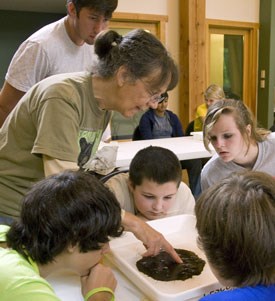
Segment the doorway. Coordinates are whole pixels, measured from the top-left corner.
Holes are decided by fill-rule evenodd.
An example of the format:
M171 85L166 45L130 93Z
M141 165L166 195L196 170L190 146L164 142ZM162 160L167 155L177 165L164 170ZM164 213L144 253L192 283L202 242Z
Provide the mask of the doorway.
M256 117L257 103L256 98L257 76L257 28L254 23L250 23L215 20L207 20L207 81L208 85L213 83L217 84L223 88L227 98L241 99L251 110Z

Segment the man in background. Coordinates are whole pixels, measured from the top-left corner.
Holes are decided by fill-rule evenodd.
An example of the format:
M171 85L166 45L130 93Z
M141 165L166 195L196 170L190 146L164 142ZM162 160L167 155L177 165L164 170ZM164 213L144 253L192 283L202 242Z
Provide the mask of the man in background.
M55 22L45 26L33 34L26 40L22 43L16 52L10 64L6 75L4 84L0 92L0 128L8 115L15 106L19 100L34 84L47 77L55 74L82 71L91 71L92 62L95 57L93 53L93 46L96 35L101 31L107 28L108 22L117 6L119 0L67 0L67 16Z

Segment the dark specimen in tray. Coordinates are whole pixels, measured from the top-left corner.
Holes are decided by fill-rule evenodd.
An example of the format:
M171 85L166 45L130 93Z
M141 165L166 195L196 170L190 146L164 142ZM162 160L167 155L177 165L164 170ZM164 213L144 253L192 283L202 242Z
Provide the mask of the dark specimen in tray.
M181 258L184 263L176 263L167 252L161 251L158 255L150 257L144 257L137 261L136 265L139 271L157 280L165 281L180 280L185 280L192 277L192 276L201 274L205 264L205 261L200 258L193 252L187 250L181 249L175 249Z

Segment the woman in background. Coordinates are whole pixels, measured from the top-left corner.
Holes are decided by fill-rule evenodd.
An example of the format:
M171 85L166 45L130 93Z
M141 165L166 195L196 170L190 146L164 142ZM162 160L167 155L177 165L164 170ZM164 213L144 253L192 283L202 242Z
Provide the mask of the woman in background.
M225 99L225 95L223 89L219 86L215 84L211 84L205 91L204 95L205 103L202 104L197 107L196 114L194 122L194 131L202 131L203 127L203 124L208 108L219 100Z
M217 153L207 162L202 171L201 178L201 182L202 190L204 190L237 171L243 171L247 170L262 171L268 173L275 177L275 139L268 138L269 130L257 128L252 114L241 100L226 99L218 102L209 108L204 124L203 134L205 147L209 150L209 144L211 143Z

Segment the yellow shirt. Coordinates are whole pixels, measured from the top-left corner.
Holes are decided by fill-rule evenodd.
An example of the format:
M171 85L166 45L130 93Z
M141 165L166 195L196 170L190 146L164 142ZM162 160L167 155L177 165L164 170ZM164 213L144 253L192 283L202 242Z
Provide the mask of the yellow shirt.
M203 127L202 117L203 119L206 115L208 109L205 102L204 104L203 104L199 105L196 112L196 115L194 123L194 131L202 131Z

